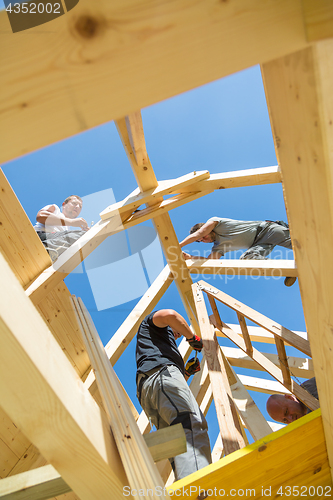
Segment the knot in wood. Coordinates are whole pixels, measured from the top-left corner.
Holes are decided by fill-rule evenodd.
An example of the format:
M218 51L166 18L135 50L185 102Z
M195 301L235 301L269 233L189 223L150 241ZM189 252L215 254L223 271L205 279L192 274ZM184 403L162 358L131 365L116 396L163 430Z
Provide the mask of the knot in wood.
M75 25L75 29L77 33L81 37L85 39L92 39L100 34L103 29L103 22L95 17L91 15L84 14L79 17L76 21Z
M259 453L260 452L264 451L268 448L266 447L268 446L264 445L258 448Z

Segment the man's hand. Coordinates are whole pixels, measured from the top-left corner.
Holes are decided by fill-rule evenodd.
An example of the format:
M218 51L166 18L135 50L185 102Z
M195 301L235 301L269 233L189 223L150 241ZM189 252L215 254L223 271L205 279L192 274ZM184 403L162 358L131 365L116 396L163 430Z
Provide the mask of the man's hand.
M87 231L89 228L89 227L85 219L81 218L75 218L77 219L72 219L72 223L70 225L77 227L79 227L83 230Z
M191 358L186 365L185 370L185 374L189 377L200 371L201 369L199 360L194 358Z
M199 352L201 351L203 347L203 343L201 339L197 335L193 335L193 337L189 339L187 339L187 341L194 350Z

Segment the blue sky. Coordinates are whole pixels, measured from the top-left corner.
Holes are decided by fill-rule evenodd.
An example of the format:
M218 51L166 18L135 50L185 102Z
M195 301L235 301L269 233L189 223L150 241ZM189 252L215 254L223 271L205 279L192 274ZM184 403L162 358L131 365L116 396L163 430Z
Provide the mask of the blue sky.
M193 171L206 170L215 173L269 166L277 164L259 66L254 67L142 110L147 150L158 180L178 177ZM36 212L43 206L53 203L60 205L69 194L79 194L85 201L82 215L89 223L97 221L98 213L112 202L121 200L136 188L136 182L114 124L110 122L3 165L3 169L31 221L35 223ZM131 311L154 277L164 267L163 257L151 223L147 222L136 228L134 232L110 238L101 254L77 272L71 274L65 281L71 293L81 297L89 310L105 345ZM287 221L281 185L266 185L244 188L221 190L169 212L179 241L184 238L193 224L217 216L246 220L281 219ZM221 276L207 279L215 286L292 330L305 330L304 320L298 285L288 288L284 286L283 279L236 277L232 279ZM140 410L135 395L135 343L133 342L114 368L136 406ZM158 308L173 308L186 315L174 283L159 303ZM125 293L123 302L115 306L104 304L102 308L96 304L96 290L100 283L100 290L110 296ZM106 255L118 268L118 275L107 274L108 279L103 281L104 272L98 269ZM215 410L213 404L208 415L209 430L213 446L218 432ZM264 404L268 396L252 393L253 397L266 416ZM223 321L236 323L236 313L223 309ZM126 266L132 272L119 271L121 260L128 259L134 267ZM208 250L209 246L201 243L184 248L191 253L195 249ZM276 352L269 344L255 346L264 351ZM263 372L251 372L252 376L264 376ZM228 341L219 339L221 344L230 345ZM272 258L280 255L275 251Z

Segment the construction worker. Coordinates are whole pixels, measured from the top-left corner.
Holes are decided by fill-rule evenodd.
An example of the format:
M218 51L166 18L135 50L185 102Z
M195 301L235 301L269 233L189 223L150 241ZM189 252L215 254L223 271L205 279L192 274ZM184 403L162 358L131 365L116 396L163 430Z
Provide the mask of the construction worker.
M185 319L173 309L164 309L150 313L142 322L137 333L136 359L137 365L137 396L142 407L157 429L181 423L185 432L187 444L187 452L170 459L175 473L176 480L180 479L211 463L211 453L206 420L185 380L185 369L182 357L178 350L176 340L183 335L195 351L200 352L203 346L201 339L192 333ZM191 375L200 369L200 365L197 360L191 364L186 375Z
M79 217L82 207L82 199L76 195L70 195L62 204L62 210L55 204L45 206L39 210L36 217L37 222L34 227L37 233L51 257L53 263L58 257L63 252L83 235L89 228L85 219ZM70 227L77 227L82 230L70 230Z
M276 421L288 424L294 421L312 411L308 408L292 394L278 395L276 394L269 397L266 404L268 414ZM318 395L316 381L314 377L300 384L305 389L318 400Z
M193 226L190 230L190 235L180 242L180 247L183 247L195 241L207 243L213 243L212 251L206 259L218 259L228 252L246 249L239 259L265 259L272 251L276 245L292 249L289 230L289 226L282 221L247 221L235 220L226 218L212 217L205 223L199 223ZM191 259L199 259L203 256L193 256L183 251L184 260ZM296 278L290 277L285 278L285 286L291 286L296 280Z

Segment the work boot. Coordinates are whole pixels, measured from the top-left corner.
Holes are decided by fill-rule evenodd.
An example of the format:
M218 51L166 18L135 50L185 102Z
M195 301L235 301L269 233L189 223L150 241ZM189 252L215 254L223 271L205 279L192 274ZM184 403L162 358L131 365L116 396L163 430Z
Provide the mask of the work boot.
M284 285L289 287L293 285L296 281L297 278L295 277L286 277L284 281Z

